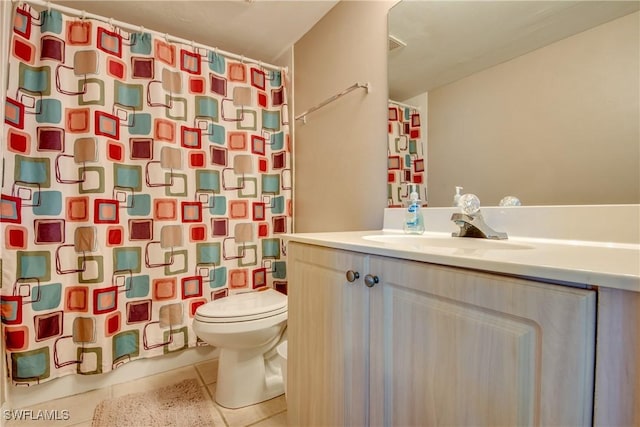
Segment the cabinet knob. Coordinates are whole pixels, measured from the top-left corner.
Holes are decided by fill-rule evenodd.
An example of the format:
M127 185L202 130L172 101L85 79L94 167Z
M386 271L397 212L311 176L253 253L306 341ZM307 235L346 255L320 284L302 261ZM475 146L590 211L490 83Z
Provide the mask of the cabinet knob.
M372 287L379 282L379 280L378 276L374 276L370 274L367 274L364 279L364 281L366 286L371 288Z
M359 279L360 275L357 271L349 270L346 273L346 277L349 282L353 282L358 279Z

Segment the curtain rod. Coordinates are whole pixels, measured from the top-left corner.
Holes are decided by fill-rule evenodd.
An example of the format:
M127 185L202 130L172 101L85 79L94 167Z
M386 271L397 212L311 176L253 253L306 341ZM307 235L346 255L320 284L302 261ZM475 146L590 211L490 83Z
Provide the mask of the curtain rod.
M317 105L307 110L294 118L297 120L302 119L304 124L306 122L306 116L311 113L334 101L352 91L358 88L366 88L367 94L371 90L370 83L360 83L358 82L345 89L339 93L329 98Z
M414 109L419 111L421 110L420 107L417 107L412 105L406 104L389 99L389 102L397 105L403 107Z
M162 37L168 42L180 43L195 48L200 48L208 50L232 59L239 60L244 63L251 63L260 67L277 71L284 70L285 74L288 73L288 67L283 67L267 63L240 55L225 51L224 50L202 44L196 43L192 40L188 40L145 28L142 26L138 26L109 18L68 7L55 4L49 1L37 0L11 0L19 5L26 3L40 6L49 10L55 9L61 12L83 18L95 19L104 23L124 29L130 32L142 32L151 33Z

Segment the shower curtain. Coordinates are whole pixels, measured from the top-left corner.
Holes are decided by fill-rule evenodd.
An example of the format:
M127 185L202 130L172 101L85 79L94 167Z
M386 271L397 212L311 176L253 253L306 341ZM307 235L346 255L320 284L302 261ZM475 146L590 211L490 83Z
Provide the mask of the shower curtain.
M280 235L291 230L291 195L290 139L284 73L227 58L212 51L174 43L150 33L130 33L97 20L68 17L54 10L39 12L25 4L17 7L10 44L9 79L3 132L0 224L2 233L2 318L6 360L11 381L17 385L31 385L72 373L87 375L104 373L135 359L167 354L203 344L190 328L197 307L235 292L271 287L286 293L287 284L284 245Z
M409 106L399 105L393 102L388 102L388 207L403 207L409 199L411 185L415 185L423 206L427 206L426 171L426 152L422 138L421 125L421 116L419 110Z

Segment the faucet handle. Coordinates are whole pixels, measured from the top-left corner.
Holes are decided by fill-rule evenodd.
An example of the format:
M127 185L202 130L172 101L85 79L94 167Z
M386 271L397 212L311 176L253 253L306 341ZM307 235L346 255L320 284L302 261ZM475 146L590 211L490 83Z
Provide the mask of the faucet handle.
M459 200L459 205L463 213L472 216L476 215L480 210L480 199L474 194L468 193L461 196Z

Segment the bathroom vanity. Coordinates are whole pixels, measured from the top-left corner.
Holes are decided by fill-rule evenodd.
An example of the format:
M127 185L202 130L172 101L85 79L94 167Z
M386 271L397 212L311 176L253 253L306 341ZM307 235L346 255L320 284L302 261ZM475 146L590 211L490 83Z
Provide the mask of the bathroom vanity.
M529 214L541 218L536 210L488 210L487 220L509 231L511 238L503 242L449 237L446 209L427 210L426 224L441 231L408 237L393 228L395 209L385 213L385 231L299 234L288 236L289 299L288 342L288 412L291 425L564 425L640 425L640 336L640 249L637 228L640 206L627 208L619 220L634 221L635 237L610 236L616 244L563 227L550 238L523 232L517 220ZM537 233L545 233L555 226L546 226ZM601 237L604 230L594 231Z

